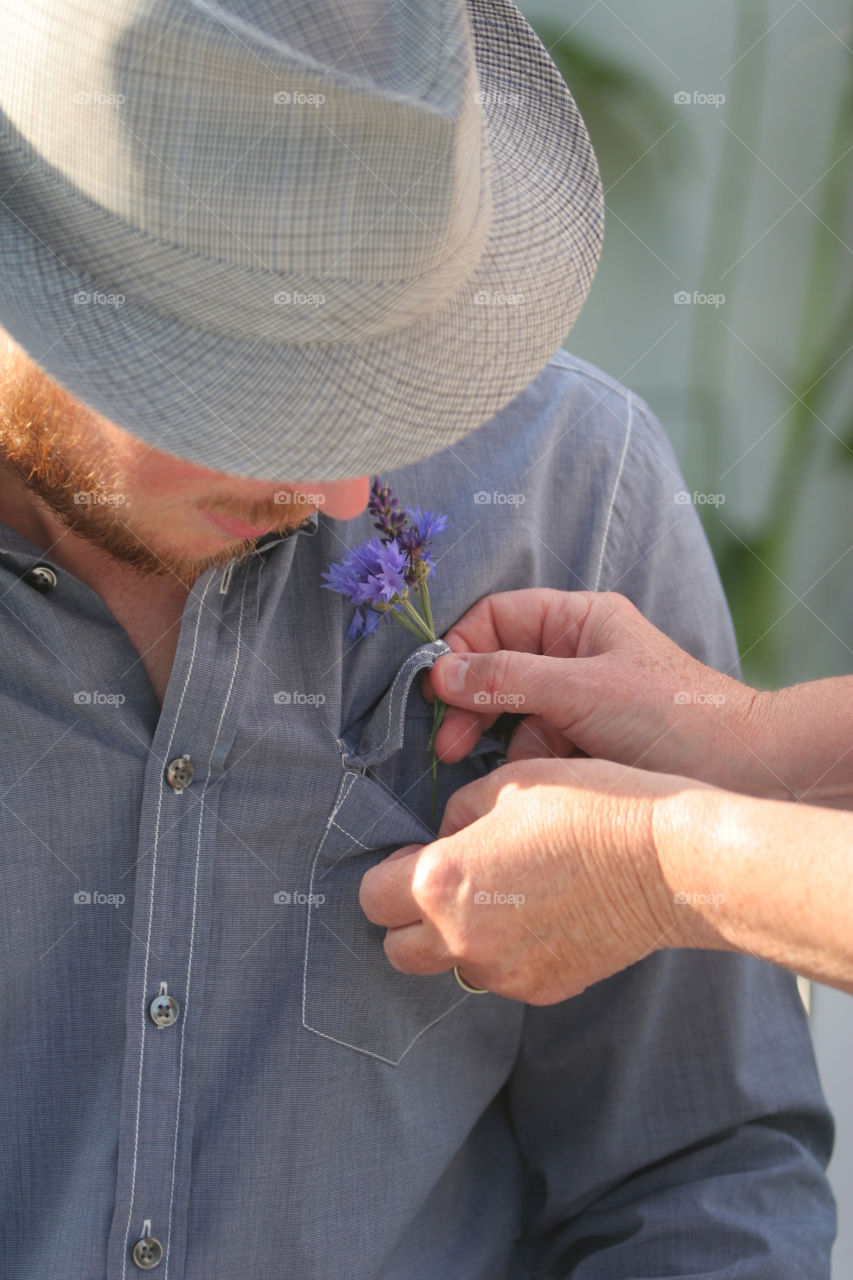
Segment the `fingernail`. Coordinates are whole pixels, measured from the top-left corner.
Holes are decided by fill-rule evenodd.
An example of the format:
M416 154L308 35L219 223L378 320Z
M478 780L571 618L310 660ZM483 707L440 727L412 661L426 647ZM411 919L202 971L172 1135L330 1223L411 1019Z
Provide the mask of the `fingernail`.
M468 660L462 657L449 656L442 659L442 679L448 692L457 693L464 693L466 685L466 677L469 666Z

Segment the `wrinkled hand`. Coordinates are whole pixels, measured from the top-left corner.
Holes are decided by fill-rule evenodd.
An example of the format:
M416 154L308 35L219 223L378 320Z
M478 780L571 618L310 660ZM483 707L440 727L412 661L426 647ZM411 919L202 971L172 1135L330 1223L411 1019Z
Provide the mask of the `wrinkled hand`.
M584 754L650 770L702 779L722 787L759 794L766 785L756 734L763 731L770 698L700 663L647 621L625 597L617 594L528 589L492 595L475 604L443 638L455 653L438 659L421 684L427 698L437 695L450 704L435 743L439 758L449 762L462 759L503 711L525 714L516 727L507 754L508 763L538 756L566 758Z
M654 800L682 789L686 780L645 773L598 760L528 760L506 765L461 788L449 799L436 842L403 848L364 875L360 893L361 906L370 920L388 928L384 946L390 962L405 973L430 974L458 966L466 981L501 995L539 1005L563 1000L666 945L689 945L678 932L684 927L658 863L653 834Z

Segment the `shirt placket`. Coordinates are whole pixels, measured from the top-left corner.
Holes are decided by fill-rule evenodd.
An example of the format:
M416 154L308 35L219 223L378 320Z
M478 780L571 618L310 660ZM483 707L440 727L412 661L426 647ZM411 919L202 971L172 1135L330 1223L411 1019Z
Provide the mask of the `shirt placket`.
M125 1014L126 1030L115 1208L108 1247L108 1276L123 1279L147 1271L176 1280L184 1276L198 1038L211 923L213 866L217 845L217 810L226 761L236 730L243 688L252 671L257 627L259 565L251 561L237 568L208 572L198 581L185 606L175 661L146 769L137 849L133 851L134 903Z

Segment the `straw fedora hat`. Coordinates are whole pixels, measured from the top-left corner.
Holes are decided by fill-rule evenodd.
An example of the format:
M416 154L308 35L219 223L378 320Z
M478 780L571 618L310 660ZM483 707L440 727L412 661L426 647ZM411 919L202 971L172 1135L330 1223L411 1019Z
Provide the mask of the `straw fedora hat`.
M48 374L94 410L156 447L203 466L257 479L334 480L401 466L445 449L489 419L523 389L560 345L582 306L597 264L603 231L603 203L596 159L576 105L539 39L508 0L70 0L8 0L0 12L0 322Z

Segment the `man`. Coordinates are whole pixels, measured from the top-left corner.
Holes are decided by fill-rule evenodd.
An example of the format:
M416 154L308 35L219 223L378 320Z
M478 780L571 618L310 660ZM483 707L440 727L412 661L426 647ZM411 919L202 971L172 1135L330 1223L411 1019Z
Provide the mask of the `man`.
M162 1268L163 1276L381 1280L674 1276L825 1277L835 1221L824 1177L832 1136L793 980L749 958L697 953L661 954L567 1003L544 1009L465 991L449 971L423 978L395 971L357 901L363 873L398 846L430 839L429 705L413 686L445 645L419 644L391 622L352 644L349 606L321 587L323 570L371 534L366 477L380 471L404 502L446 512L430 593L438 636L480 595L520 585L617 587L688 649L719 668L737 660L718 579L694 514L672 501L683 485L661 430L636 397L557 348L586 294L600 242L601 189L575 106L528 27L506 0L418 5L176 5L160 0L40 0L2 16L0 318L9 336L2 400L2 845L4 853L3 1280L101 1280ZM439 801L501 762L504 742L491 733L466 760L439 769Z

